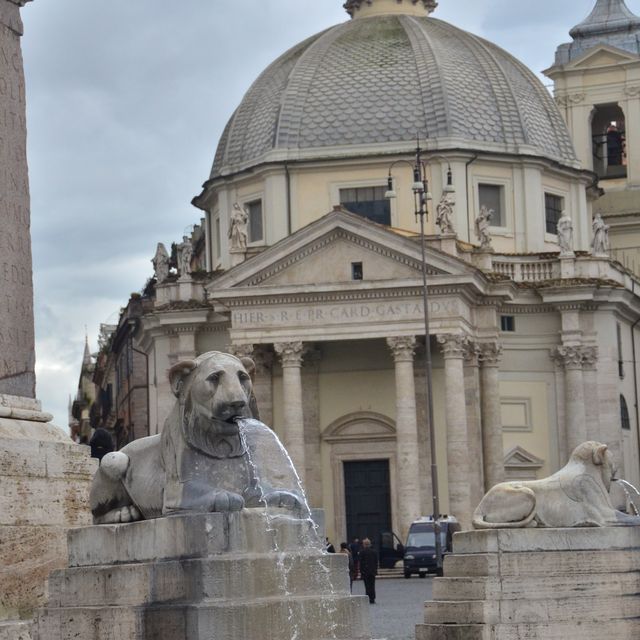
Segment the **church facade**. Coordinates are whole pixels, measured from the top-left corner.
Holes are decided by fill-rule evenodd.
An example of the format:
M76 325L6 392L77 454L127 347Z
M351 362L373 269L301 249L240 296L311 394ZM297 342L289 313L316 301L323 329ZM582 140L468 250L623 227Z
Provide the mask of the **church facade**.
M574 33L574 46L561 47L549 75L557 84L557 101L528 69L497 46L437 19L433 0L349 0L345 6L352 19L310 38L282 55L257 79L230 120L219 145L210 177L193 203L202 210L204 243L191 259L204 267L204 273L181 261L178 277L160 269L153 308L142 317L136 338L148 361L150 431L159 432L173 402L165 372L172 364L212 349L252 356L257 364L254 385L262 420L280 435L305 483L311 506L325 509L328 535L335 541L391 530L403 538L412 520L432 512L431 457L426 406L425 340L432 353L433 408L441 508L466 524L485 490L505 478L542 478L562 466L575 446L590 438L608 443L632 483L640 481L636 344L640 314L639 284L630 255L618 257L619 248L635 249L635 219L617 206L634 201L633 186L639 178L640 93L634 92L640 52L621 47L617 32L597 33L602 11L625 7L624 2L598 2L590 20ZM414 205L413 168L417 135L428 180L425 263ZM615 102L624 113L619 156L609 154L607 134L619 111L600 109ZM423 267L427 275L429 331L424 339ZM616 67L616 86L605 88L601 65Z

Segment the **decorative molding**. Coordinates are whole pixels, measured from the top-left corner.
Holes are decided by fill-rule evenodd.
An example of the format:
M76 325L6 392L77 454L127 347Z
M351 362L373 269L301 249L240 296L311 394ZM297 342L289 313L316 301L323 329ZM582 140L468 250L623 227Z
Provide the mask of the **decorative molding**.
M463 359L465 355L468 346L469 340L468 336L461 334L445 334L437 336L437 340L441 347L445 359Z
M325 430L322 437L324 441L331 443L350 441L381 441L396 440L396 426L393 420L382 414L371 412L354 412L338 419L331 423ZM358 429L359 425L366 425L366 428Z
M533 431L531 398L527 397L501 397L500 400L502 427L504 432L529 432ZM515 422L509 420L504 411L508 407L516 407L521 409L523 413L523 419L520 424L509 424L509 422Z
M470 340L466 344L464 358L467 365L468 366L476 367L480 364L481 346L477 343Z
M594 346L585 347L581 345L571 346L566 346L562 345L551 350L550 357L558 366L562 366L573 369L585 367L592 368L597 364L598 358L598 348Z
M274 345L275 352L279 355L283 367L301 367L304 350L304 344L300 341L294 341L296 342L276 343Z
M598 362L599 356L599 350L597 346L592 346L588 347L583 347L583 365L586 369L593 370L595 369Z
M504 461L507 480L533 480L537 479L538 472L544 466L545 461L519 446L516 446L509 450L505 456Z
M245 357L254 358L254 344L232 344L227 346L228 353L235 356L239 358Z
M569 106L582 103L586 97L586 93L575 93L570 95L558 96L556 98L556 103L560 106Z
M636 97L640 96L640 85L634 85L636 86L631 86L625 87L624 91L627 96L632 97Z
M413 361L417 345L415 336L402 336L400 337L391 337L387 338L387 344L391 351L395 362Z

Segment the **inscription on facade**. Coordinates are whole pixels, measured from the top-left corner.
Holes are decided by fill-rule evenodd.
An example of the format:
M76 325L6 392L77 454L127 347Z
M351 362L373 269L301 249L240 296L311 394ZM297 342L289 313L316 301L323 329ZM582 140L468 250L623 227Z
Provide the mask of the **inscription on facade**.
M376 323L393 321L418 320L423 317L423 304L419 302L408 301L404 302L371 302L329 305L314 305L271 309L263 308L235 310L232 315L233 328L256 328L286 326L305 326L359 323ZM434 318L444 318L459 315L459 302L454 299L430 301L430 315Z

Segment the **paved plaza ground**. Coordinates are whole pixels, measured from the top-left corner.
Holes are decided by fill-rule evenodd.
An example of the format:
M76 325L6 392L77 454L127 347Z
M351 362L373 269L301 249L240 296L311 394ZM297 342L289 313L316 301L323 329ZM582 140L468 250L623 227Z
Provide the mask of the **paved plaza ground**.
M421 579L415 577L409 580L395 579L377 580L376 585L377 598L375 605L370 606L372 625L372 635L375 640L415 640L415 625L423 621L424 601L431 599L432 587L432 578ZM354 595L364 595L364 585L362 581L356 581L353 590Z

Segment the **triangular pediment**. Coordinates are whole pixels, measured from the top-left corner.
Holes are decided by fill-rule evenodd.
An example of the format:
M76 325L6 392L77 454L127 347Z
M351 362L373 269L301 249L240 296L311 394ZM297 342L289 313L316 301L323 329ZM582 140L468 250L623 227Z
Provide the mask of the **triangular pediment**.
M363 279L369 282L400 281L420 278L422 272L421 249L417 234L386 228L341 209L335 210L229 271L211 283L208 287L212 292L239 287L277 287L323 285L339 285L354 281L353 265L362 265ZM428 273L432 276L469 274L476 271L471 266L452 256L428 247L426 257Z
M515 446L506 453L504 460L504 466L508 468L516 468L537 469L543 467L545 463L542 459L529 452L520 446Z
M609 45L602 44L589 50L584 54L574 60L565 67L566 70L577 70L594 69L616 65L623 63L635 62L640 63L640 57L628 52Z

